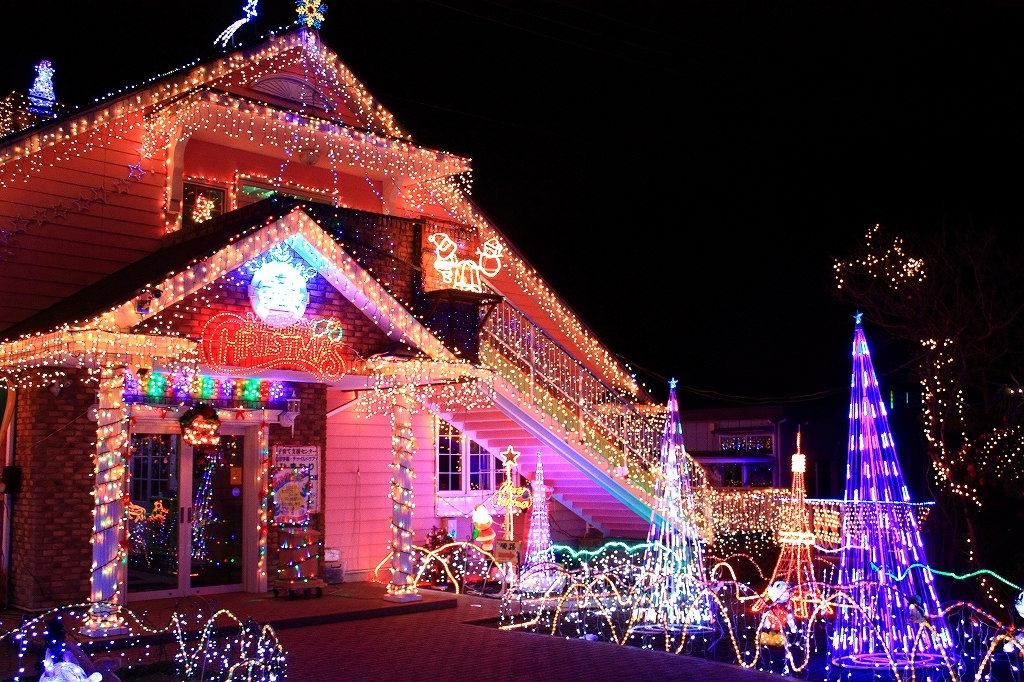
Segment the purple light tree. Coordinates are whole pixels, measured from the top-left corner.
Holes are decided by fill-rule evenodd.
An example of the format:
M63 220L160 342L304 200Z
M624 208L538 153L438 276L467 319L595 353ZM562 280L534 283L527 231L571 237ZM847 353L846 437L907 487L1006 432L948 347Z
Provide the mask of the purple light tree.
M851 598L852 605L840 594L830 652L833 663L845 668L930 668L946 666L952 662L952 642L944 620L938 617L938 598L918 527L917 506L912 503L897 457L894 442L858 312L854 336L848 451L841 560L837 588Z

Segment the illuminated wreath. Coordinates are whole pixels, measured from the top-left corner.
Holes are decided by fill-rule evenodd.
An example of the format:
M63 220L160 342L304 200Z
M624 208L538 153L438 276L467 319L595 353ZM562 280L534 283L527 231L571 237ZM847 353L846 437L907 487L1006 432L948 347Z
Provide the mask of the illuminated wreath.
M179 420L184 441L192 446L211 445L216 445L220 443L220 436L219 431L221 423L215 408L207 404L200 403L190 408Z

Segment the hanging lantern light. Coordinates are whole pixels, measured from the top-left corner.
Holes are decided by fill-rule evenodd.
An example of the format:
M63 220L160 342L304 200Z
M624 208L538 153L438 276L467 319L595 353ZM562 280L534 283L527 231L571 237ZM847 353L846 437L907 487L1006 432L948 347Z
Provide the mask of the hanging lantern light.
M219 429L221 424L215 408L207 404L199 403L190 408L179 420L184 441L192 446L215 445L220 443Z

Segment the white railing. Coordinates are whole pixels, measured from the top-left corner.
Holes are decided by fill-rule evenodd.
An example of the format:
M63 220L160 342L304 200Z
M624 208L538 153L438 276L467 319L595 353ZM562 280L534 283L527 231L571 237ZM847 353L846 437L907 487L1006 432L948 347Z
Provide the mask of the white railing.
M532 402L561 423L568 431L578 433L581 441L603 456L616 467L627 466L631 477L639 483L647 482L650 465L657 460L665 412L654 406L641 405L607 384L524 314L509 303L501 302L491 311L480 332L480 358L529 397Z

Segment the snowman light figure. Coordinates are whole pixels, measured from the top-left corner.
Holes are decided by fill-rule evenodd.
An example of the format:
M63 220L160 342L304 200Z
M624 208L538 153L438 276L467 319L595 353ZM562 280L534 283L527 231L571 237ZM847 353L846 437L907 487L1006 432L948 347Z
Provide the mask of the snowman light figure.
M791 633L797 633L797 626L790 601L792 594L792 587L785 580L778 580L768 586L766 593L767 601L769 605L762 619L761 626L761 643L768 646L784 646L787 641L786 628Z

